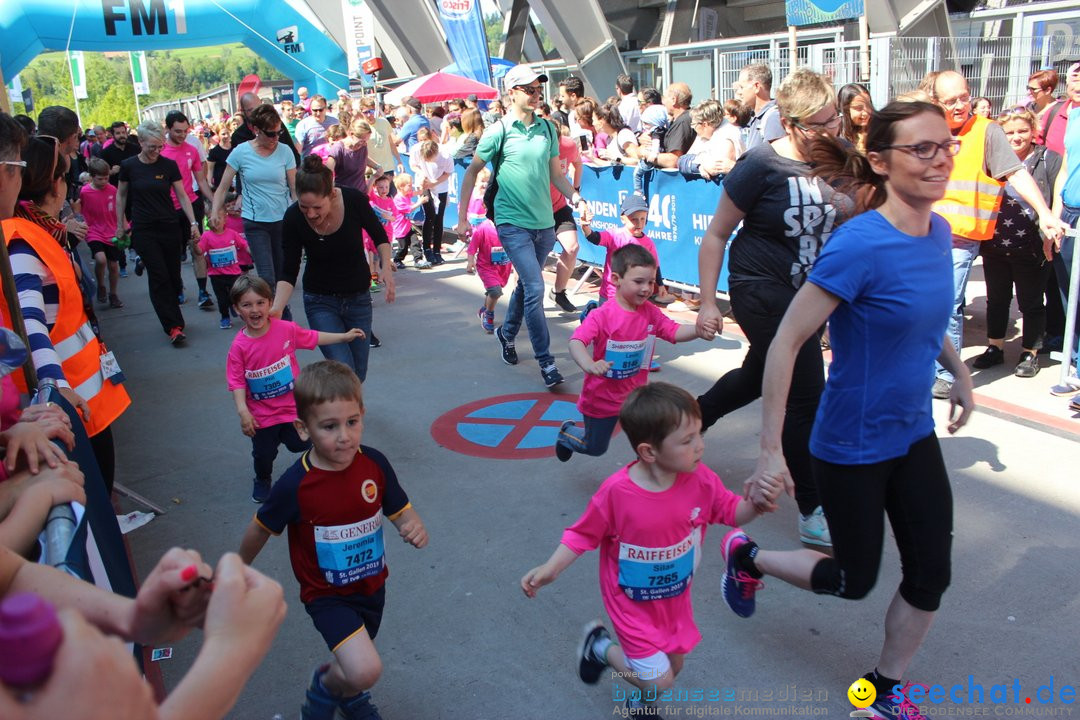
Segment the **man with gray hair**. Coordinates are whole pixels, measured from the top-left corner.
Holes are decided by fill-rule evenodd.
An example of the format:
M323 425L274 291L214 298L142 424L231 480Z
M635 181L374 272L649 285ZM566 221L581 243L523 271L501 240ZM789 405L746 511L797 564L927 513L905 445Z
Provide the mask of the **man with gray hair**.
M747 65L740 72L738 80L733 84L735 99L753 110L753 116L746 128L746 151L765 142L770 143L786 135L775 101L770 97L773 79L771 70L763 63Z

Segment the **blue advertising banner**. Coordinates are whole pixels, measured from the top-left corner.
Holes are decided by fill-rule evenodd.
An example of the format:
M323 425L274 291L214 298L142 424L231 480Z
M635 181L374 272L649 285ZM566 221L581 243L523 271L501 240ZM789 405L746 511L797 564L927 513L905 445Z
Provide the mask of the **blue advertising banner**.
M436 0L441 21L447 37L447 43L457 68L455 73L488 85L493 85L486 35L480 9L480 0Z
M688 179L676 171L652 169L653 176L649 183L649 214L646 233L656 245L664 279L695 288L699 285L698 264L698 250L722 192L719 184L701 179ZM593 212L592 228L599 231L622 227L619 210L623 197L632 192L634 167L624 166L594 166L584 165L580 194L588 201ZM455 160L455 172L449 180L445 227L450 230L456 225L460 187L468 164L468 160ZM603 267L605 260L605 250L586 241L579 231L579 261ZM728 292L726 262L717 285L720 292ZM408 159L402 160L408 168Z
M864 14L864 0L786 0L786 17L788 26L802 26L856 19Z

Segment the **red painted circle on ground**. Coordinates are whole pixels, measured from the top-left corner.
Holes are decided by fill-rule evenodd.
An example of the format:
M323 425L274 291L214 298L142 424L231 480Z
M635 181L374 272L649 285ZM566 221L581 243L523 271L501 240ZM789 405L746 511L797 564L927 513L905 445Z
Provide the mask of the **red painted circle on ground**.
M443 447L470 456L494 459L534 459L554 457L553 444L563 420L574 419L580 423L581 417L575 406L577 395L544 392L504 395L474 401L446 412L431 425L431 433L436 442Z

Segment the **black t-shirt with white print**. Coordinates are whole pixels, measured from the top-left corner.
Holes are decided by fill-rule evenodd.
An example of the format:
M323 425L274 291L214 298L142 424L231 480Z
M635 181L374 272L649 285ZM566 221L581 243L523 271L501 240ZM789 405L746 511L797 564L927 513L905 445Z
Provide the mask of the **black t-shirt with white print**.
M778 282L798 289L803 283L821 249L837 226L852 215L854 205L849 198L819 179L810 177L810 164L782 157L768 142L751 149L741 156L723 181L723 191L746 216L731 246L729 256L729 284L732 289L745 282Z

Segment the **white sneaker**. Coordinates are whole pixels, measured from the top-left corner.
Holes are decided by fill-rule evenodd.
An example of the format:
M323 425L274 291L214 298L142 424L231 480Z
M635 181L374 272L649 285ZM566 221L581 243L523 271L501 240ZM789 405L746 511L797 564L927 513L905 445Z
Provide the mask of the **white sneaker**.
M826 547L832 547L830 532L822 509L819 505L810 515L800 515L798 526L801 542L808 544Z

